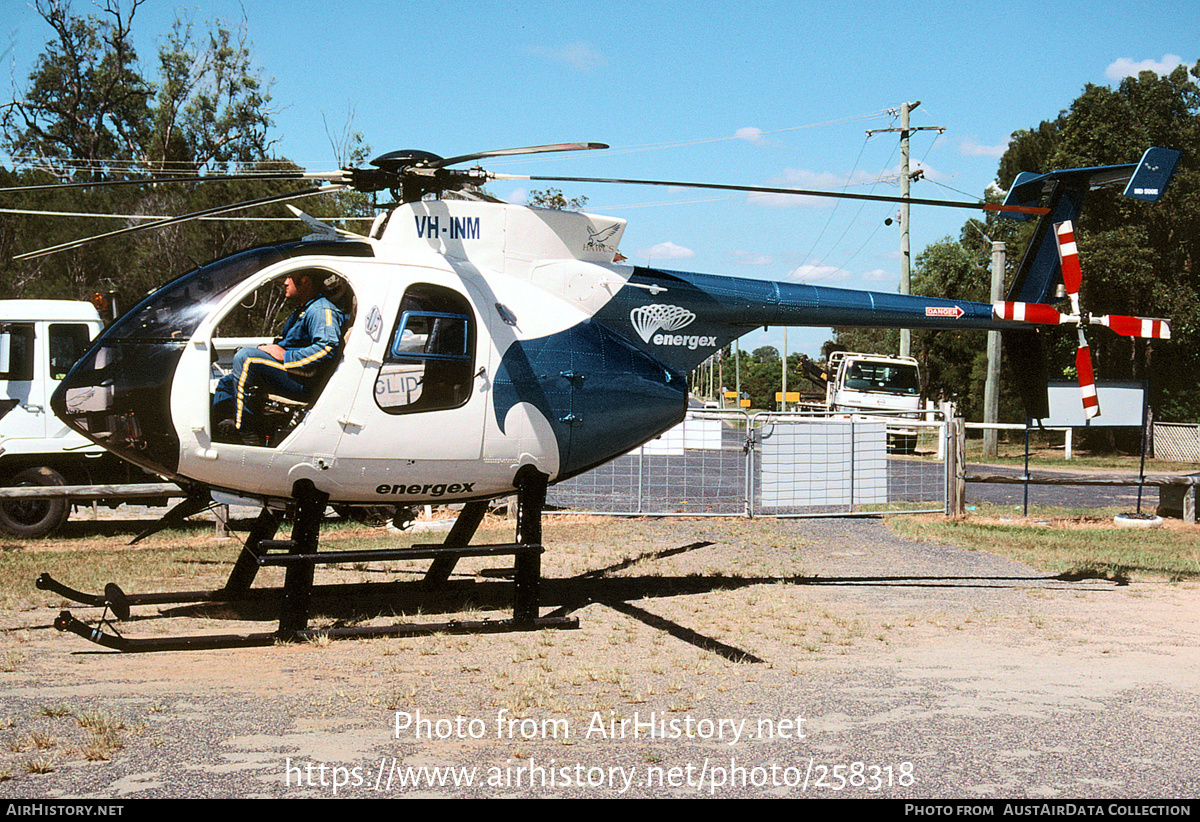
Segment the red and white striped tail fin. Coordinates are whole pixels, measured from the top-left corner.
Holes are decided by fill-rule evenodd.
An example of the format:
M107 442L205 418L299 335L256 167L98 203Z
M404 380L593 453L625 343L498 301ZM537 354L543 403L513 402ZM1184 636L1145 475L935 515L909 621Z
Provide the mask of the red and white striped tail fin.
M1094 316L1091 321L1109 328L1116 333L1125 336L1153 339L1170 339L1170 326L1167 320L1161 319L1119 315Z
M995 319L1042 324L1057 325L1069 320L1054 307L1040 303L1012 302L995 302L993 306L993 315Z
M1087 419L1091 419L1100 415L1100 411L1093 367L1088 344L1081 328L1079 332L1079 345L1076 356L1076 364L1077 376L1081 391L1084 414Z

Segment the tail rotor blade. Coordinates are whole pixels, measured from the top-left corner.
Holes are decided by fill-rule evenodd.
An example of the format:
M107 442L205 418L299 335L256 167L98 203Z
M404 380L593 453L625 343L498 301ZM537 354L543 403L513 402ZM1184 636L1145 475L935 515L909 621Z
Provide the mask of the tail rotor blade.
M997 319L1040 324L1057 325L1069 321L1067 317L1050 305L1039 303L1011 302L995 302L993 306L993 316Z
M1081 328L1079 334L1079 345L1076 356L1076 365L1078 380L1080 386L1085 417L1091 419L1100 415L1100 411L1093 367L1089 348Z
M1115 333L1125 336L1152 339L1169 339L1171 335L1168 320L1119 315L1092 317L1092 322L1108 327Z
M1081 286L1082 277L1072 221L1065 221L1055 225L1064 284L1066 291L1072 300L1073 307L1078 311L1078 298Z

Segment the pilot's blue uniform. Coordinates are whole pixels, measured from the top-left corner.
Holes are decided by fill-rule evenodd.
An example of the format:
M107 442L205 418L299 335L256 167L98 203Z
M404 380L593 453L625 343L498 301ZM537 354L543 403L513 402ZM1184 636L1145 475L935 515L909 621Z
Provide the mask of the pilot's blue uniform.
M237 429L244 433L256 433L259 411L255 403L247 403L247 391L260 390L307 402L311 400L320 375L326 373L337 362L346 316L326 297L319 295L292 313L276 343L286 351L282 363L258 347L241 348L235 355L231 372L220 379L214 393L213 404L220 416L232 416Z

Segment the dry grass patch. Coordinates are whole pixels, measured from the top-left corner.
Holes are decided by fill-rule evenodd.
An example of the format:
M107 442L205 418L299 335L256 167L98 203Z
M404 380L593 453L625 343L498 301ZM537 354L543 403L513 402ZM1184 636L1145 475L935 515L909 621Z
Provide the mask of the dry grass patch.
M1112 512L1086 514L1058 509L1036 509L1027 517L1012 516L1011 509L988 505L958 521L936 516L899 517L888 521L893 531L908 539L944 542L975 550L982 550L1008 557L1038 569L1071 577L1094 577L1124 581L1180 581L1200 578L1200 544L1197 540L1197 527L1170 520L1161 528L1131 529L1114 526Z

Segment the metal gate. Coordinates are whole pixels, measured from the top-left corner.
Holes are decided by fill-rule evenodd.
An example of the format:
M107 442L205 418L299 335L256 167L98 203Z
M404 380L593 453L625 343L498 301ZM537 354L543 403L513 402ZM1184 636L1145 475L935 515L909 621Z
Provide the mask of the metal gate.
M761 413L750 415L735 411L693 410L685 421L656 439L592 471L551 487L547 502L552 507L582 513L669 516L769 516L788 517L946 511L945 424L933 414L919 420L895 417L833 415L824 413Z

